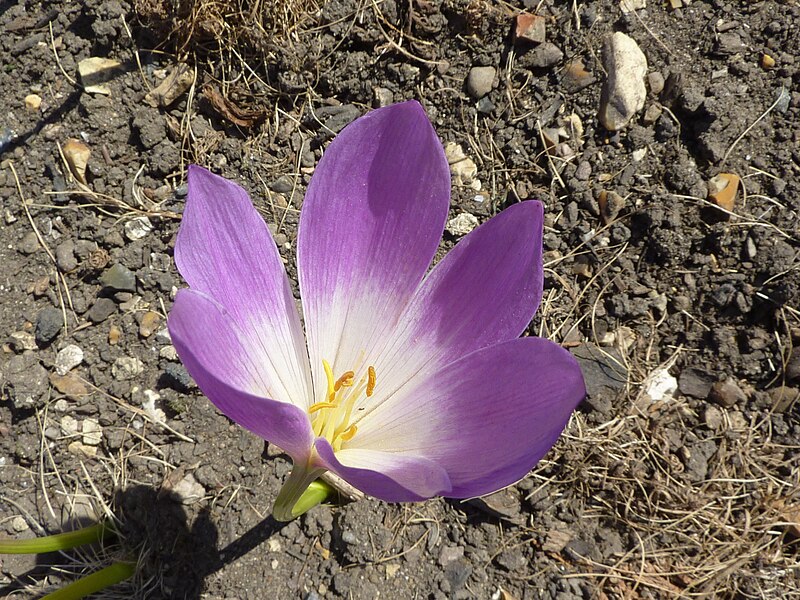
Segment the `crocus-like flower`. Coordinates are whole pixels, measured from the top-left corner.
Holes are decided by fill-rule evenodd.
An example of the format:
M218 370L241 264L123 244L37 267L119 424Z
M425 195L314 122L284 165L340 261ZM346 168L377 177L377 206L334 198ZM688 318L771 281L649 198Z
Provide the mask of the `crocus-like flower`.
M297 267L306 336L287 275L269 231L242 188L195 165L188 170L189 193L175 248L176 266L191 288L179 290L167 323L177 352L202 391L227 417L290 454L294 467L275 504L275 518L291 519L295 503L311 482L328 469L368 495L389 501L417 501L439 495L464 499L492 492L521 479L554 444L586 390L577 362L560 346L539 337L521 337L540 303L543 281L542 250L543 206L535 200L516 203L464 237L429 273L449 212L450 174L440 141L420 105L412 101L372 111L346 127L328 147L311 180L301 210L297 249Z

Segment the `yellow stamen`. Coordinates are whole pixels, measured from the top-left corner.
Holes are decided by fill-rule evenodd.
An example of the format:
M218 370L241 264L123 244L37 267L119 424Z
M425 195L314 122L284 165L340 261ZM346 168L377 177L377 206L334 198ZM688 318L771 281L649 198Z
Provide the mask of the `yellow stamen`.
M334 385L334 389L337 393L342 387L352 387L355 374L353 371L348 371L341 375Z
M332 399L335 395L335 387L333 371L329 363L323 358L323 365L327 381L327 393L326 398Z
M355 376L355 371L346 371L336 378L330 363L323 359L323 364L327 387L325 399L311 405L308 409L308 413L311 419L313 432L317 436L323 437L329 441L335 452L341 450L343 444L353 439L358 429L355 423L350 422L352 415L359 400L373 395L376 384L376 372L373 366L369 366L366 374L356 381Z
M368 366L368 378L366 390L366 396L371 397L374 392L375 387L376 383L376 374L375 370L373 366Z
M343 441L348 441L356 435L357 431L357 427L355 424L351 424L339 437Z

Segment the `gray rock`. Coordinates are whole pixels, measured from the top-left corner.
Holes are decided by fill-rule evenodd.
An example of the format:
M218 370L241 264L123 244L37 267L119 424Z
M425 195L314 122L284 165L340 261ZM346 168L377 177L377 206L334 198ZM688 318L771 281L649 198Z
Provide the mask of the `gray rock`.
M552 43L548 42L544 42L520 57L518 61L519 65L526 68L549 68L554 66L560 62L563 58L563 53L559 47Z
M134 273L129 269L120 263L116 263L111 267L106 270L100 278L101 283L106 287L118 291L136 292L136 278Z
M33 253L37 251L40 247L39 241L37 236L35 232L31 231L24 236L21 242L18 247L18 250L22 253L28 255Z
M132 379L143 372L144 366L141 360L135 357L128 357L124 356L116 359L112 366L112 373L115 378L119 380L127 380Z
M603 50L603 63L608 75L602 91L599 118L604 127L610 131L617 131L625 127L637 112L643 108L647 93L645 83L647 71L647 60L635 41L624 33L618 32L606 39Z
M683 395L702 399L707 398L712 387L713 381L712 377L708 373L695 369L689 368L682 371L679 376L678 380L679 390Z
M182 365L173 363L168 363L164 368L160 383L165 386L180 392L185 392L195 387L195 383L187 371Z
M734 379L728 378L727 380L715 382L711 387L708 397L710 400L723 407L743 406L747 399L745 392L739 386Z
M35 337L37 344L42 345L46 345L53 341L60 331L63 325L63 316L61 311L54 307L48 307L39 312L36 320Z
M483 97L492 90L494 79L496 75L496 68L489 66L483 66L481 67L473 67L469 73L466 82L466 90L469 95L476 99Z
M109 298L102 297L98 298L86 314L86 318L93 323L100 323L116 312L117 308L116 304Z
M56 372L60 375L64 375L83 361L84 355L83 350L75 344L69 344L60 350L56 355L55 364Z
M5 374L5 381L2 382L4 387L10 388L10 396L13 406L17 409L28 409L34 406L37 400L47 391L48 385L47 372L38 361L35 353L28 351L20 355L13 356L5 366L3 370Z
M77 267L78 263L75 253L75 242L69 238L57 246L55 250L56 261L59 268L62 272L68 272L73 270Z

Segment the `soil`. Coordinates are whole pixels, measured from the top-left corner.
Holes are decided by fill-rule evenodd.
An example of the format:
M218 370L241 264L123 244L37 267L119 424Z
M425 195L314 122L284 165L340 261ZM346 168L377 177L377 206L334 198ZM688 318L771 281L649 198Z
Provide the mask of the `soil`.
M232 38L235 18L214 22L210 3L194 2L194 12L173 14L167 1L0 1L0 300L0 530L16 539L58 532L104 516L118 520L123 542L63 555L0 557L0 596L35 597L121 557L138 560L137 577L97 597L156 598L419 598L546 599L633 598L800 598L800 408L800 219L800 8L795 1L652 2L626 14L616 2L496 2L454 0L275 2L275 13L291 20L283 30ZM535 197L546 202L546 300L529 330L570 347L584 367L589 394L560 441L533 472L517 484L485 499L394 505L372 500L316 509L294 522L278 525L267 515L290 465L286 457L221 416L196 388L176 357L163 323L181 281L171 257L186 192L186 166L197 161L245 186L265 216L292 277L298 214L309 177L327 142L347 123L373 106L411 98L421 100L444 143L455 142L476 165L478 183L454 176L451 217L469 213L482 221L519 199ZM631 35L648 59L646 106L619 132L605 131L597 119L604 79L602 43L615 30ZM708 200L710 179L721 172L739 175L741 188L727 213ZM76 68L90 56L120 61L105 71L105 94L84 90ZM545 17L547 47L513 37L514 17L525 10ZM166 107L147 94L185 62L189 87ZM496 67L486 94L465 82L475 66ZM83 146L91 150L84 182L76 180L67 159ZM441 246L446 251L461 235L454 225ZM549 153L543 139L563 127Z

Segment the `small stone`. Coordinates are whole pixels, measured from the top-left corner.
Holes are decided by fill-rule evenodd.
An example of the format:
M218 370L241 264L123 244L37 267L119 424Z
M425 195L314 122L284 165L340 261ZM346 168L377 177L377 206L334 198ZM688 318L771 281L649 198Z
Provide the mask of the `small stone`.
M17 515L12 518L11 522L11 526L14 532L19 533L26 531L29 529L27 522L22 516Z
M459 559L464 557L464 547L444 546L441 549L438 560L440 566L445 567L449 564Z
M109 298L102 297L97 299L86 314L86 318L91 322L95 324L103 322L110 316L116 312L117 308L116 304Z
M165 386L180 392L186 392L195 387L196 385L186 369L181 364L168 363L164 368L162 378L162 382Z
M136 292L136 278L134 273L129 269L120 263L116 263L104 272L100 278L100 282L107 288L120 291Z
M495 67L489 66L480 66L471 68L466 81L466 89L468 94L474 98L478 99L486 95L492 90L494 79L496 75L496 71Z
M73 270L79 265L75 253L75 244L73 240L69 239L56 246L55 253L57 265L62 272L69 272Z
M458 237L466 235L479 225L479 221L472 213L465 212L458 215L454 218L448 221L446 229L450 234Z
M148 218L144 216L136 217L125 223L124 227L125 235L130 241L135 241L143 238L148 235L153 228L152 224Z
M73 436L78 434L79 429L79 425L77 419L69 415L64 415L61 419L59 424L60 428L64 435L69 436Z
M800 389L795 388L782 385L769 391L770 396L773 404L773 411L777 413L786 413L791 407L800 402Z
M25 97L24 102L26 110L30 112L38 112L40 108L42 103L42 99L39 95L35 94L30 94Z
M35 339L38 344L43 346L48 344L54 340L59 333L63 325L63 315L61 311L54 307L47 307L40 311L37 316L35 330Z
M378 108L391 105L394 101L394 97L392 91L387 88L381 87L373 87L373 107Z
M187 505L195 503L201 500L205 495L205 489L196 479L193 474L189 473L184 476L181 480L171 487L169 491L176 495L178 500L182 504Z
M101 57L92 57L81 60L78 64L78 70L81 82L86 92L93 94L110 95L110 90L107 86L103 84L111 79L122 64L120 61Z
M708 185L708 199L715 203L719 207L729 212L733 212L735 205L735 199L740 183L740 179L738 175L730 173L720 173L709 180Z
M642 123L647 126L651 125L657 121L661 116L663 112L662 107L657 104L652 104L646 109L645 113L642 118Z
M85 418L82 424L82 440L85 445L92 446L98 446L102 440L102 428L97 421L91 418Z
M701 399L706 399L711 391L713 380L709 374L698 369L688 368L681 371L678 381L680 391L683 395Z
M71 399L77 399L87 395L88 391L83 382L73 375L68 373L62 376L52 372L49 377L49 381L57 391Z
M68 446L68 450L72 453L78 456L85 458L92 458L96 457L97 453L97 447L93 446L85 445L80 441L76 441L71 442Z
M527 561L522 553L517 550L510 550L510 549L502 552L497 556L496 561L498 565L507 571L510 572L516 571L524 567L527 563Z
M501 518L513 523L522 524L525 518L521 516L520 498L518 493L512 486L481 497L471 499L467 501L470 505L496 518Z
M678 383L675 377L670 374L666 368L659 368L654 371L648 376L643 385L643 393L653 402L658 402L673 398L678 389Z
M451 174L456 185L468 185L473 182L477 175L477 167L473 160L466 156L460 145L454 142L450 142L445 145L444 150L446 158L450 167Z
M110 345L114 345L118 344L121 338L122 334L121 330L115 325L112 325L109 329L108 340Z
M625 202L624 198L614 191L610 191L602 190L599 195L598 203L603 221L607 224L615 220L621 211L625 206Z
M620 0L619 5L622 12L626 14L639 10L646 8L646 0Z
M143 390L142 394L144 397L141 404L144 411L156 422L163 423L166 421L166 416L163 410L162 410L156 406L156 402L160 400L161 397L159 393L153 390Z
M572 535L570 533L560 530L552 529L547 532L545 541L542 546L542 549L547 552L559 553L564 550L572 539Z
M648 84L651 92L655 95L659 95L663 91L665 83L665 79L661 72L657 71L652 72L648 73L647 78Z
M129 380L134 378L143 372L144 368L144 365L141 360L135 357L119 357L114 362L112 366L112 373L115 378L119 380Z
M566 66L562 80L562 85L566 92L573 94L581 90L594 83L596 80L593 74L586 70L586 67L581 59L575 59Z
M38 347L34 336L32 333L24 331L18 331L10 334L9 339L10 344L15 351L20 352L27 350L37 350Z
M525 68L551 68L560 62L563 58L563 53L559 47L549 41L541 44L532 50L522 55L518 60L519 65Z
M148 311L142 316L139 328L139 333L142 338L148 338L153 334L160 324L161 318L159 314L153 311Z
M747 399L747 396L734 379L729 378L722 381L715 382L711 387L708 398L712 401L721 406L728 408L735 406L743 406Z
M578 165L575 174L576 179L580 181L586 181L590 178L592 171L592 166L590 162L586 160L582 160Z
M608 75L602 92L599 118L604 127L610 131L618 131L626 126L637 112L643 108L646 96L645 77L647 73L647 59L634 40L622 32L617 32L605 40L603 51L603 63Z
M792 382L800 381L800 347L794 347L786 363L785 372L787 381Z
M62 376L81 363L85 357L82 349L76 345L70 344L60 350L56 355L55 364L56 372Z
M493 102L487 97L479 99L476 104L476 108L479 113L486 115L491 114L494 110L495 107Z
M706 407L704 414L704 422L709 429L713 431L717 431L721 429L724 422L724 417L721 410L717 407L713 405L710 405Z
M528 13L521 13L515 18L514 37L516 41L538 44L544 42L546 38L546 21L545 17L539 15Z
M178 356L175 347L171 345L167 345L162 347L159 351L159 357L173 362L178 360Z
M768 70L774 68L776 65L776 61L771 55L764 53L761 57L760 64L763 69Z
M18 250L25 255L29 255L34 253L40 248L40 244L37 236L35 232L31 231L26 234L19 245Z

